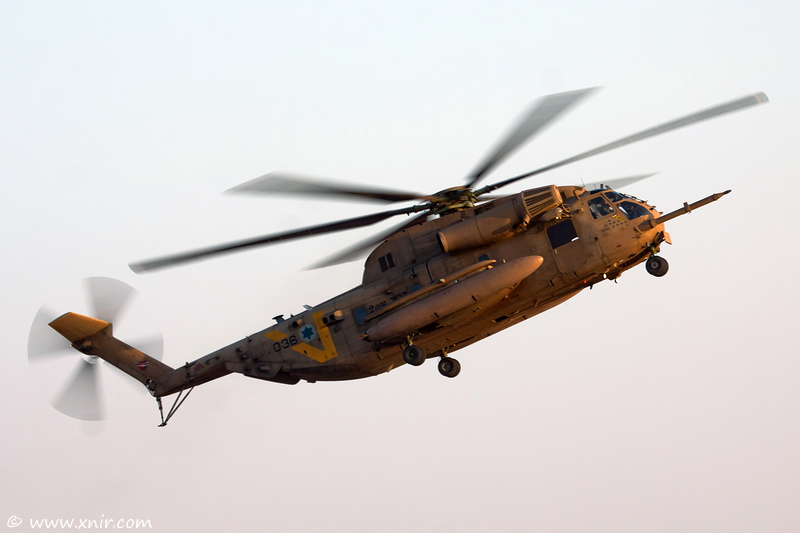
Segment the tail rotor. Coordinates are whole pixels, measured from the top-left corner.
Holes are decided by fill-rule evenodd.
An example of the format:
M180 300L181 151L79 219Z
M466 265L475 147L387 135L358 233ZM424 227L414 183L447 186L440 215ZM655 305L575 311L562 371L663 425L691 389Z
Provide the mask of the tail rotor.
M105 411L100 392L99 367L100 359L96 356L76 353L80 346L71 346L69 341L51 328L49 324L58 318L56 314L46 306L42 306L35 316L29 333L28 346L28 355L29 363L34 364L72 355L81 357L72 376L51 402L52 406L62 413L73 418L89 421L98 421L105 419ZM136 293L135 289L118 280L105 277L94 277L83 280L89 305L94 317L113 324L121 315ZM159 359L163 350L163 340L159 337L151 337L138 344L145 344L153 355Z
M100 386L98 375L99 359L95 356L88 356L84 355L78 365L76 371L68 383L51 403L54 408L64 414L73 418L89 421L99 421L105 419L105 411L99 390Z

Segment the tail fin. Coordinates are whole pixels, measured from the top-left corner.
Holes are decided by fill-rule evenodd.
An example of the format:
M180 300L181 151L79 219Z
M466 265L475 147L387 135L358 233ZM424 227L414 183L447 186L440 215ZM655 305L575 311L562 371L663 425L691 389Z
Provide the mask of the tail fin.
M175 369L148 355L128 345L112 336L112 323L70 312L61 316L49 324L52 328L70 341L73 347L85 354L97 356L118 368L140 382L154 392L156 383L162 383L167 374L175 374Z

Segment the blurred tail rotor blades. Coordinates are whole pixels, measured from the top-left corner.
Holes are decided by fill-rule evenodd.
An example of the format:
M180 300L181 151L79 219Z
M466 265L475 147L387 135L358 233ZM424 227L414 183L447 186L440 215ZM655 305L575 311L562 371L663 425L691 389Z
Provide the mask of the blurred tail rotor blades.
M84 280L93 311L93 317L112 323L116 321L117 315L123 310L130 300L136 294L136 290L121 281L112 278L104 277L91 277Z
M42 306L37 313L30 328L28 342L28 354L29 364L59 356L70 355L74 353L66 340L48 325L57 317L52 311L45 306Z
M68 384L51 404L54 408L66 415L80 420L97 421L104 419L104 410L101 404L99 393L99 385L97 375L97 362L84 359L79 362L77 370Z
M104 411L99 395L98 371L100 359L95 356L81 354L72 348L70 342L48 325L58 317L44 305L35 316L30 330L28 344L28 358L31 363L47 360L51 356L67 355L71 354L80 357L77 368L67 384L50 404L59 411L71 417L88 421L96 421L104 419ZM132 287L118 280L103 277L85 278L84 283L94 317L111 323L117 320L124 309L136 292ZM160 360L163 355L163 339L159 336L151 336L133 342L142 352Z
M126 343L151 357L160 361L163 359L164 347L164 342L163 335L159 334L131 339L130 340L126 339Z

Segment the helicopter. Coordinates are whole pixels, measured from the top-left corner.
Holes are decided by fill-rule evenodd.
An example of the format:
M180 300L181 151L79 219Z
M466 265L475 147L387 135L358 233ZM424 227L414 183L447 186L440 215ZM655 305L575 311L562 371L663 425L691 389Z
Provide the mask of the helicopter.
M668 262L659 254L661 243L672 243L664 223L715 201L731 191L725 190L666 213L631 195L617 190L651 175L578 185L546 185L503 196L489 194L519 181L659 134L768 101L766 94L760 92L678 118L540 168L479 188L478 183L499 163L595 88L552 94L539 99L461 185L426 194L371 186L346 184L275 171L230 189L235 193L335 197L389 203L417 202L405 207L130 264L132 271L141 273L265 245L371 225L399 215L410 216L403 223L352 246L314 266L321 267L351 261L367 253L361 285L285 319L281 314L262 330L174 369L161 361L156 353L133 347L113 336L113 320L133 292L125 283L98 277L89 285L94 294L96 318L69 312L55 318L38 314L29 337L29 360L37 360L45 350L37 344L46 324L84 355L75 379L53 406L72 417L88 420L101 418L96 397L95 363L103 359L140 382L157 401L163 428L195 387L233 373L280 384L358 379L379 375L404 365L417 366L436 358L440 375L454 379L462 366L451 354L552 308L603 281L617 279L624 272L644 262L648 273L660 278L668 272ZM165 417L161 398L177 394Z

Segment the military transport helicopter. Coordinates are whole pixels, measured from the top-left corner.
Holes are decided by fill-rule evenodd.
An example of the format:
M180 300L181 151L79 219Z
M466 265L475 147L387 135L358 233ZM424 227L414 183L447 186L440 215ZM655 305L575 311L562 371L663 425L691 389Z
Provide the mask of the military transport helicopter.
M438 358L438 371L449 378L459 375L460 365L450 354L567 301L586 288L605 280L612 280L642 262L651 275L664 276L669 264L658 254L661 243L670 241L664 223L720 198L731 191L717 193L664 215L643 201L614 189L648 177L640 176L602 184L538 187L507 196L489 196L491 192L538 174L687 125L768 101L761 92L679 118L524 174L481 187L477 183L505 157L593 89L586 89L543 97L462 184L428 195L382 188L340 184L283 173L271 173L234 188L234 192L336 196L386 202L418 202L410 206L129 265L136 272L149 271L238 250L369 225L399 215L415 215L400 225L355 245L317 266L346 262L369 250L361 285L286 319L276 316L274 325L175 369L154 357L113 337L111 321L130 293L126 285L109 280L99 283L107 288L99 292L98 319L69 312L47 323L85 356L74 382L55 407L76 418L97 419L93 363L102 358L139 381L157 400L163 427L194 387L232 373L284 384L364 378L387 372L405 363L419 367L429 358ZM29 340L29 356L34 360L42 350L35 346L41 330L32 328ZM179 395L165 418L161 397Z

